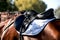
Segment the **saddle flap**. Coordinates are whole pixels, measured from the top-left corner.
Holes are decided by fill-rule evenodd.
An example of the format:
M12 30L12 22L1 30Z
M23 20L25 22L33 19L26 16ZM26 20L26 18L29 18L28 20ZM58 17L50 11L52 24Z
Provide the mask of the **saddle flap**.
M21 25L22 25L25 18L25 16L23 15L21 15L17 17L14 23L15 28L18 32L20 29Z

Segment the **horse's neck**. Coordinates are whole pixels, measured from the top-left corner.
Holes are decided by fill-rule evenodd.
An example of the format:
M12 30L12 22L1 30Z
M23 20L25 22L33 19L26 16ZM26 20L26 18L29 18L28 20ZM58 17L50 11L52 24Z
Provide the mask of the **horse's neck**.
M0 23L0 39L2 34L3 33L3 29L6 24L8 21L8 20L5 21Z
M8 27L10 23L12 22L12 19L8 20L4 27L3 30L2 29L3 32L1 37L1 40L2 40L4 36L11 26L13 26L11 25L10 27ZM8 27L8 28L7 28Z
M2 31L4 27L8 21L8 20L5 21L0 23L0 31Z
M0 29L2 27L3 28L7 22L7 20L0 23Z
M5 27L9 27L8 26L12 21L12 19L11 19L7 20L7 21L3 29L3 31L7 28Z

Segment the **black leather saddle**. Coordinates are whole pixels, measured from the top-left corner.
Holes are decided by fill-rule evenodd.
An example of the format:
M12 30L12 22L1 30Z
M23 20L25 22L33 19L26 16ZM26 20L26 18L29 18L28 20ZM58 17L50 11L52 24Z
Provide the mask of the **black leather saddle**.
M34 15L36 18L34 19L44 19L42 20L47 19L55 18L54 15L54 11L53 13L54 10L52 8L48 10L40 14L39 14L32 10L30 12L32 13L28 15L31 20L30 16L31 14L33 18ZM21 26L23 27L21 28L25 28L25 25L23 24L26 17L26 15L21 15L20 16L16 18L15 22L14 22L16 30L19 31ZM42 17L35 16L38 14L39 16L42 15ZM24 10L23 14L26 12ZM28 12L27 11L27 13L28 13Z

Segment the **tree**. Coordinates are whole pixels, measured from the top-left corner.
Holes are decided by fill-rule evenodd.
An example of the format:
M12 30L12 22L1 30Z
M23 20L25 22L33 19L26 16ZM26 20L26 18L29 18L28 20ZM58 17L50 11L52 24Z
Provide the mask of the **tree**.
M8 11L6 10L13 11L18 9L16 7L13 3L13 7L9 0L0 0L0 11Z
M9 4L8 9L10 11L17 11L18 10L14 3L15 2L11 2L14 0L7 0L8 6Z
M15 0L15 4L19 11L28 10L34 10L39 13L45 11L45 10L47 7L47 6L43 1L37 0Z
M58 19L60 19L60 5L55 11L55 17Z
M0 0L0 11L6 11L7 10L7 6L8 6L7 2L3 0Z

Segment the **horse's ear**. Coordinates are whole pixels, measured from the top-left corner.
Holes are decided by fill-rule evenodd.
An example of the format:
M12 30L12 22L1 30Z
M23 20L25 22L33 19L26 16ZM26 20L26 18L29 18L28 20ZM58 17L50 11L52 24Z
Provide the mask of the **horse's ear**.
M22 25L25 18L25 16L23 15L19 15L21 16L17 17L14 23L15 28L18 32L20 29L20 28Z

